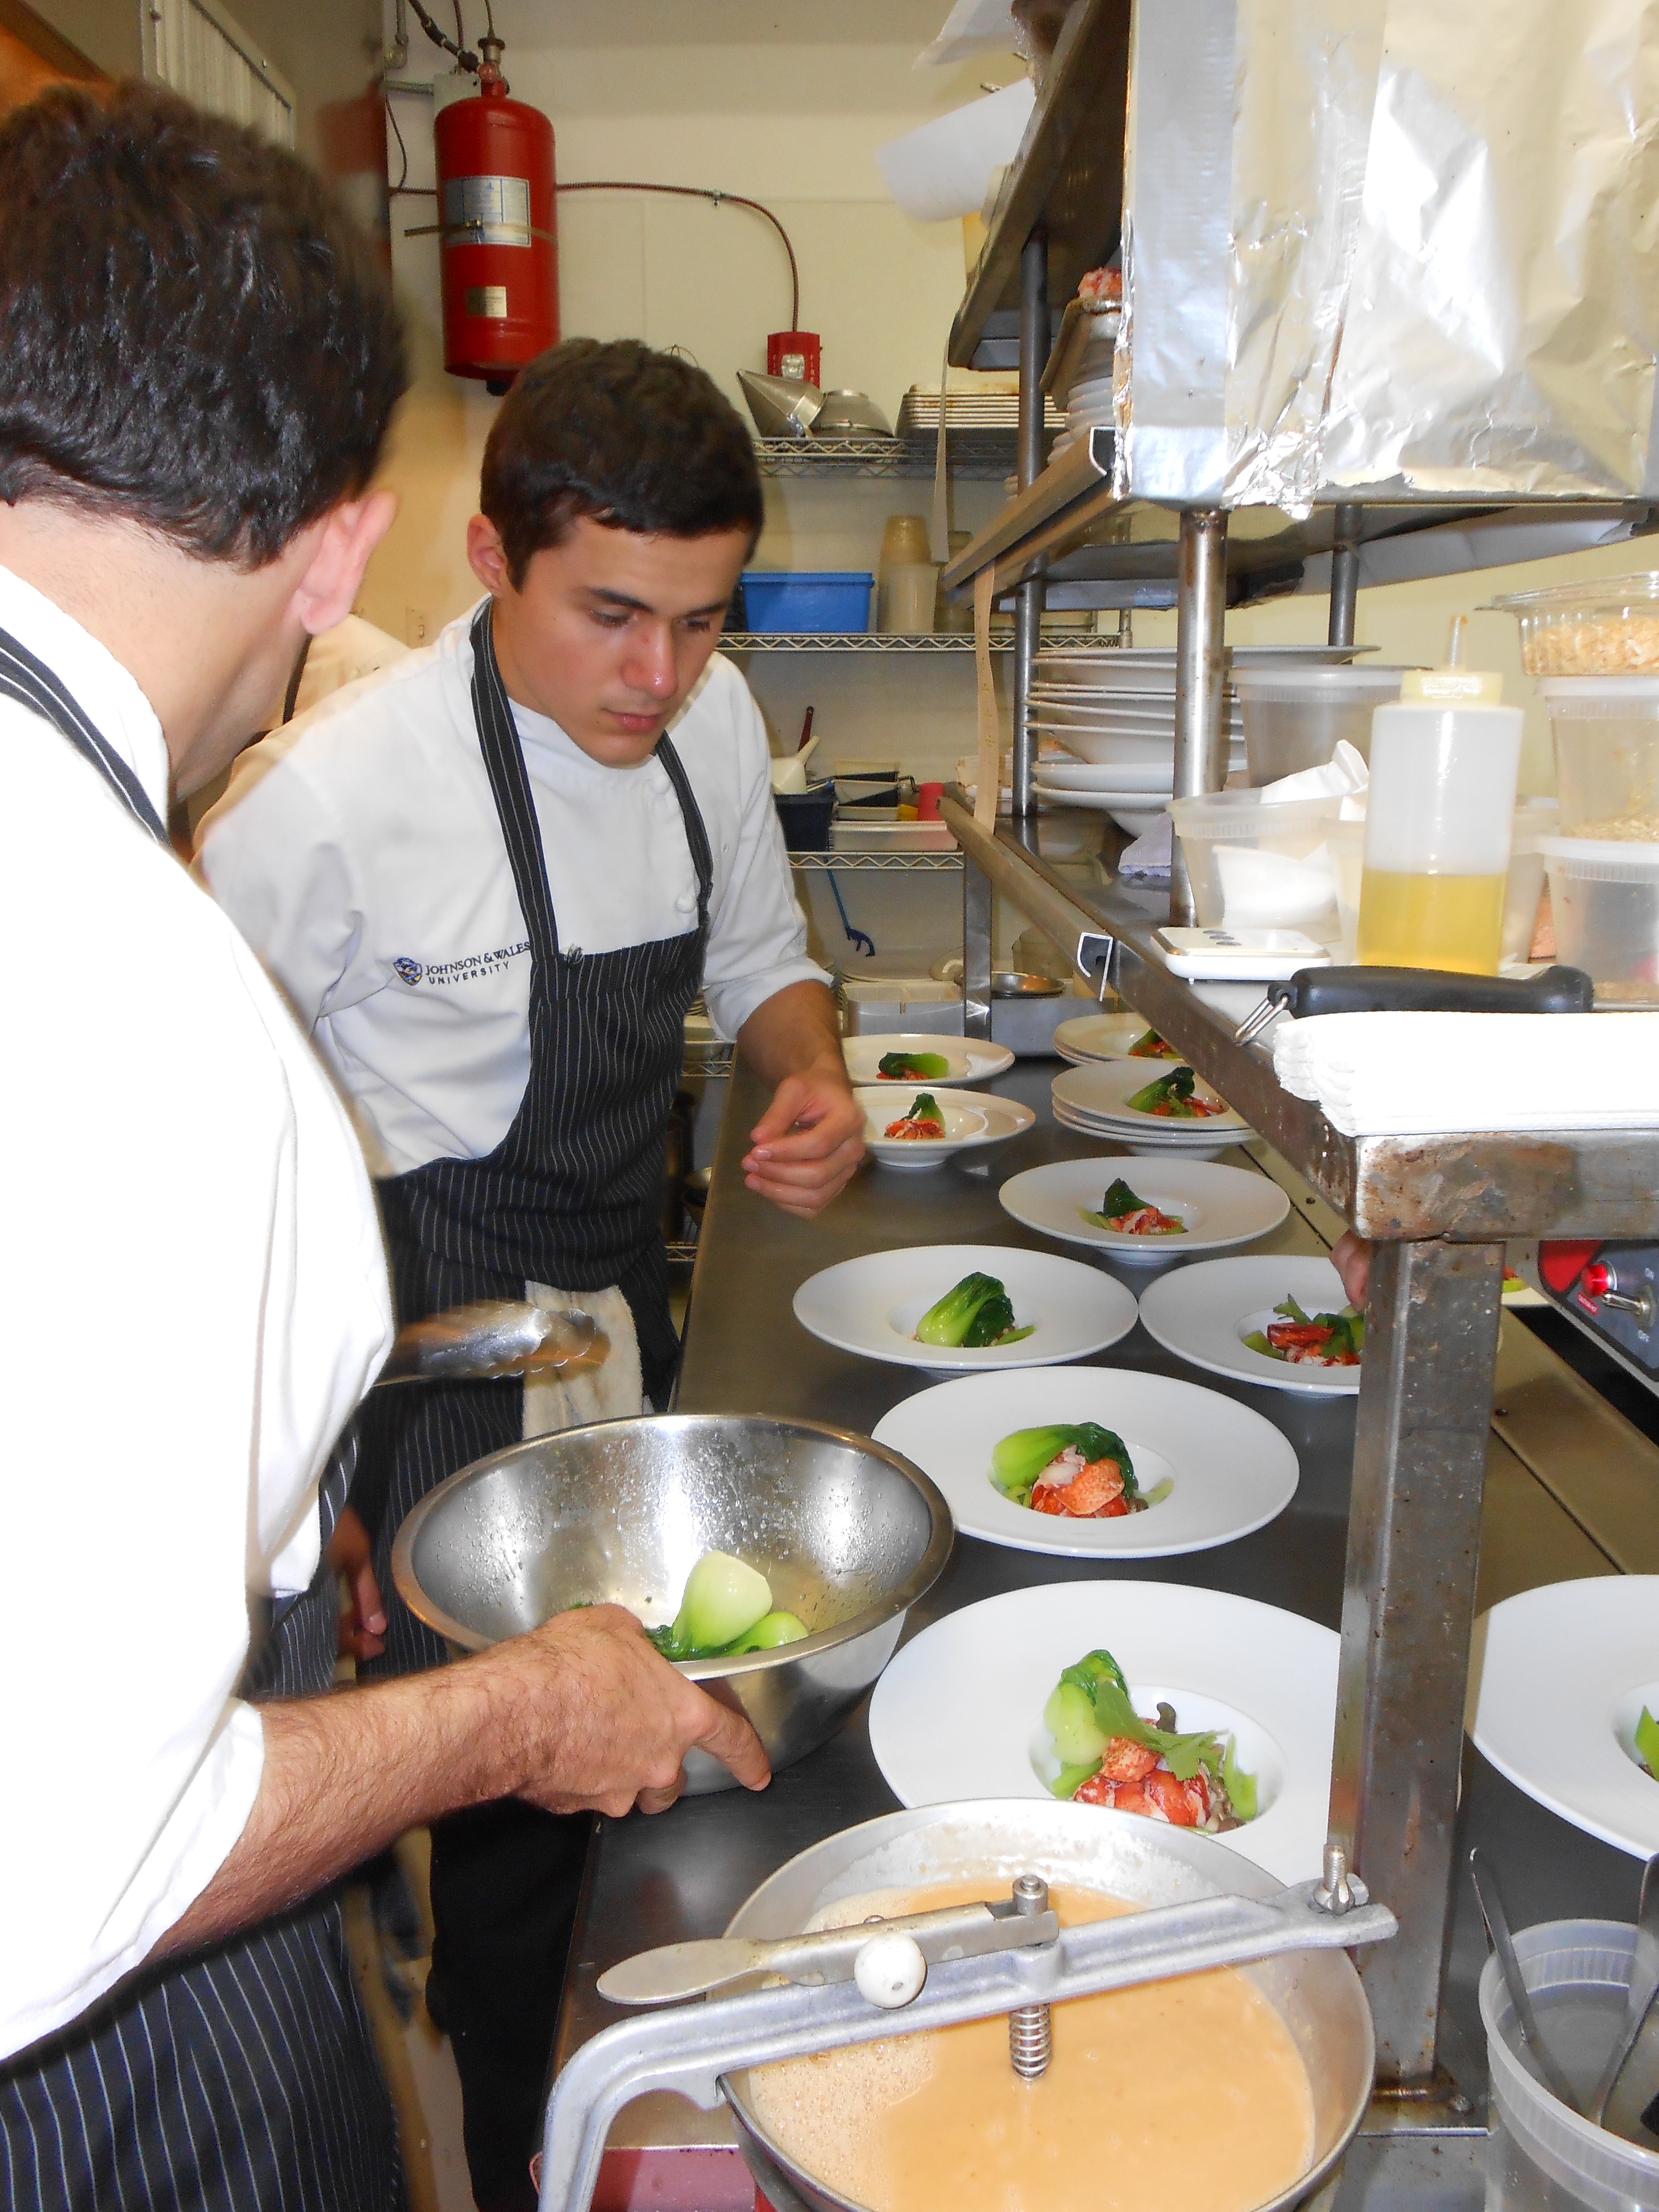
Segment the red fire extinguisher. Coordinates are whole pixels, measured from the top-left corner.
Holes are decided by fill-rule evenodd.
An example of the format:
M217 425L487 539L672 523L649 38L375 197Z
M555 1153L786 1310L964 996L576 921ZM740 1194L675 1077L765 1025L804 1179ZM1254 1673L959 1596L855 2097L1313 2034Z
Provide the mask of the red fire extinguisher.
M501 41L488 37L479 40L478 94L449 102L434 118L441 255L445 367L452 374L483 380L492 392L505 392L518 371L559 338L553 129L545 114L512 98L500 69Z

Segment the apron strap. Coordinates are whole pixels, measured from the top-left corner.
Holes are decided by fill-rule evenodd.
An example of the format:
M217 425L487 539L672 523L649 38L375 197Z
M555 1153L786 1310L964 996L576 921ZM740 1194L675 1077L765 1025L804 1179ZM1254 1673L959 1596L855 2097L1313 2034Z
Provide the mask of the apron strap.
M559 951L558 934L539 828L521 747L493 645L493 599L480 607L470 631L473 658L471 694L478 736L532 953L532 970L538 978L550 976Z
M55 674L6 630L0 627L0 692L52 723L100 775L140 825L171 852L167 833L140 780L127 763L103 736Z
M679 801L697 881L699 934L707 933L713 881L712 854L703 819L677 749L665 731L653 751L667 775Z

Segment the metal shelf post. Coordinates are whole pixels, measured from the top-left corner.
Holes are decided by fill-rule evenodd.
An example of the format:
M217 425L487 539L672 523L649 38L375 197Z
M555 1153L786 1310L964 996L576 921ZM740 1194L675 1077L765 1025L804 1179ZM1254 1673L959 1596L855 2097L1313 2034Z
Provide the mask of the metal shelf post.
M963 869L963 1035L988 1041L991 1035L992 982L994 962L994 893L990 877L966 854Z
M1434 2091L1443 1962L1454 1886L1453 1848L1486 1462L1500 1313L1504 1245L1434 1240L1376 1243L1371 1259L1347 1544L1329 1832L1400 1919L1400 1936L1382 1956L1358 1961L1376 2027L1379 2094L1450 2101L1451 2084Z
M1328 641L1332 647L1352 647L1356 642L1356 615L1359 565L1359 534L1362 510L1357 504L1340 503L1334 508L1332 563L1329 592Z
M1180 520L1173 789L1176 797L1195 796L1221 789L1225 775L1224 622L1226 591L1227 514L1221 509L1183 510ZM1197 920L1195 903L1179 842L1172 838L1170 916L1176 926L1192 926Z
M1039 226L1026 240L1020 259L1020 322L1018 469L1018 489L1026 490L1042 473L1044 402L1042 377L1048 347L1048 244L1046 232ZM1016 592L1016 627L1012 714L1012 809L1014 818L1025 821L1034 813L1033 778L1036 742L1028 720L1031 679L1040 641L1045 587L1039 574L1020 583Z

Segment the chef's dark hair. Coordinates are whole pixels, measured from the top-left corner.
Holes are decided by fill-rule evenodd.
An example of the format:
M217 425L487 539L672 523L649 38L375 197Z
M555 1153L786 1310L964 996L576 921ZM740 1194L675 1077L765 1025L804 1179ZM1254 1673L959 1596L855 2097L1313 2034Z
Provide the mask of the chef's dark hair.
M500 410L485 446L480 507L501 535L514 586L520 587L533 554L560 543L581 517L636 533L691 537L741 529L757 538L763 518L763 493L752 441L738 413L705 372L685 360L630 340L570 339L542 353L520 374Z
M125 82L103 99L81 88L56 87L0 121L0 500L44 500L139 524L192 555L254 569L276 557L301 528L368 484L406 374L398 318L375 252L311 170L294 155L155 87Z

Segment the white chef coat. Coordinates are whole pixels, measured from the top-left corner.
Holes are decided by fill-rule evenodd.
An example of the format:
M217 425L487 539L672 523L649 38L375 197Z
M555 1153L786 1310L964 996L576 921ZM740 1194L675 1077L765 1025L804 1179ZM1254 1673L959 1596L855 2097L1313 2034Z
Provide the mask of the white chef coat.
M258 1712L233 1696L249 1644L248 1592L282 1595L307 1587L319 1559L316 1484L335 1437L391 1342L387 1277L372 1194L346 1115L279 998L231 924L53 726L0 698L0 777L10 832L0 893L6 961L6 1077L0 1091L5 1261L0 1277L0 1782L9 1808L0 1822L0 2058L68 2022L142 1959L207 1885L243 1829L259 1784L264 1747ZM167 757L157 719L131 676L76 623L10 572L0 568L0 623L58 675L166 816Z
M501 1143L518 1109L528 1079L531 950L473 720L470 616L447 627L434 644L336 694L244 755L225 797L200 825L198 862L215 895L260 953L353 1104L373 1172L395 1175L441 1158L482 1158ZM716 655L671 729L705 823L714 864L704 994L716 1030L729 1038L765 1000L797 980L828 981L810 959L772 797L765 728L745 683ZM680 806L665 770L654 758L623 769L596 763L551 720L514 705L563 949L599 953L683 933L696 926L696 881Z
M399 641L360 617L353 615L312 639L295 696L294 719L298 719L337 690L374 673L406 655L410 648Z

